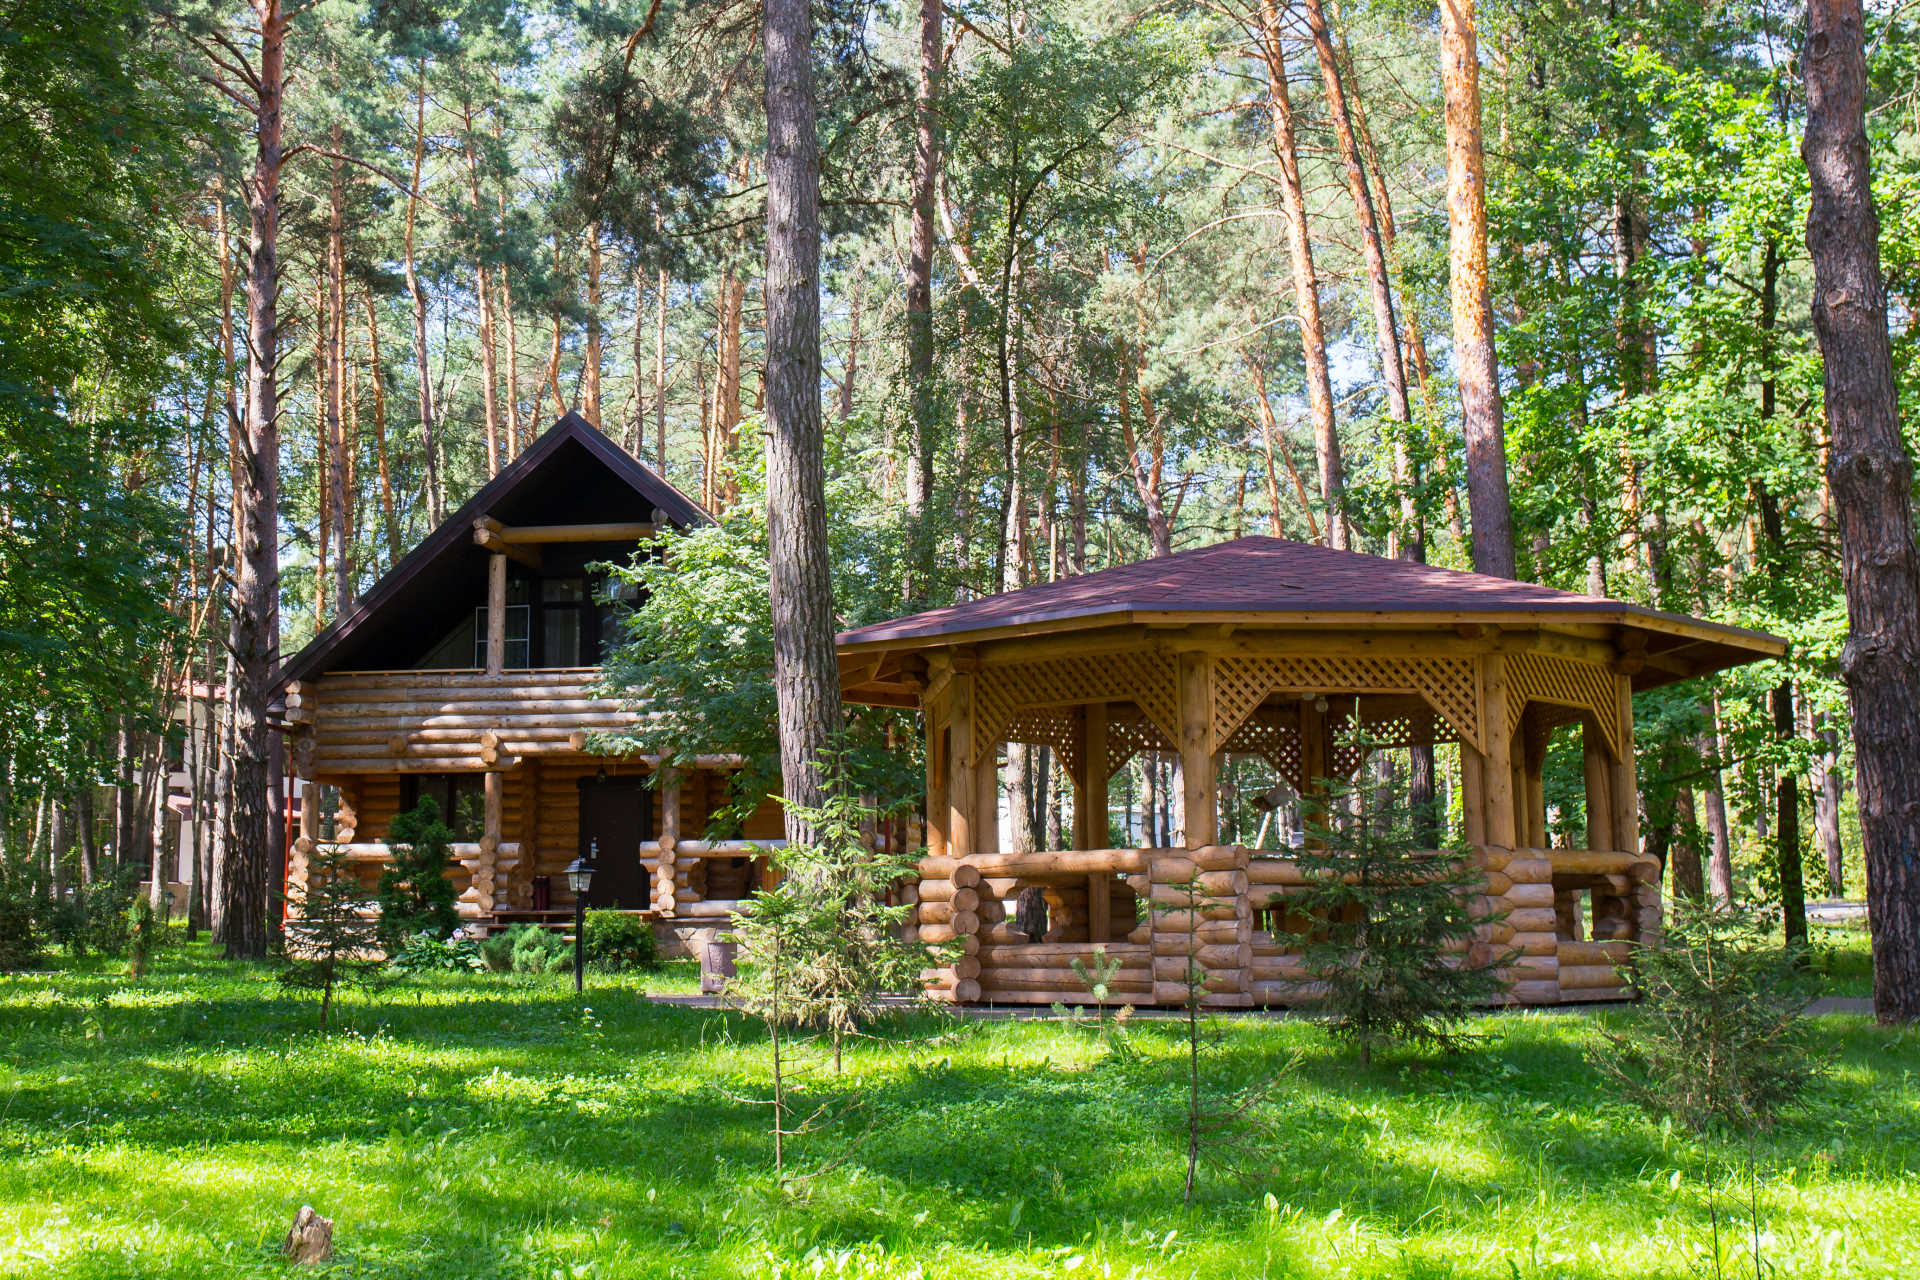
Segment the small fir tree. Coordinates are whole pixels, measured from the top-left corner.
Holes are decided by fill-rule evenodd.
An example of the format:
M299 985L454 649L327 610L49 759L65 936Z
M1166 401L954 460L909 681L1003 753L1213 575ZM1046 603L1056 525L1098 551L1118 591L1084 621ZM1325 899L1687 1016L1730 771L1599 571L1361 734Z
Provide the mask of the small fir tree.
M815 834L811 843L789 847L773 855L780 882L755 894L732 918L732 932L747 962L727 985L728 996L767 1027L770 1049L770 1099L776 1177L785 1185L786 1140L816 1127L819 1115L794 1125L785 1031L807 1029L830 1036L836 1072L840 1070L844 1041L877 1014L883 994L910 988L929 961L929 950L916 940L902 940L899 929L911 908L885 902L889 887L911 873L914 859L869 848L861 832L875 815L848 785L843 758L828 752L823 758L824 803L797 810Z
M308 856L307 884L304 892L290 899L294 917L287 930L287 962L278 981L291 988L320 992L320 1028L326 1031L335 991L345 985L377 986L382 968L380 922L373 917L361 883L344 846L328 843L318 844Z
M393 818L388 834L389 861L380 874L376 894L380 910L378 934L381 945L391 954L398 954L408 939L424 932L439 940L449 939L458 927L457 895L447 876L454 832L443 823L436 801L424 796L414 808Z
M1182 881L1156 885L1151 909L1181 937L1184 966L1177 980L1184 990L1185 1108L1182 1129L1186 1157L1182 1204L1191 1208L1202 1163L1249 1183L1259 1180L1280 1137L1265 1108L1298 1061L1292 1057L1269 1077L1238 1090L1215 1094L1205 1071L1205 1050L1220 1042L1220 1034L1206 1025L1201 1014L1206 995L1207 971L1200 961L1200 924L1208 898L1197 871Z
M1320 779L1321 794L1303 798L1307 829L1306 845L1293 856L1307 884L1278 902L1298 926L1280 931L1302 955L1302 967L1322 993L1310 1002L1335 1036L1358 1047L1363 1065L1370 1065L1374 1050L1399 1043L1456 1050L1463 1041L1459 1026L1475 1006L1500 994L1504 985L1495 970L1507 957L1473 960L1470 946L1477 924L1470 907L1484 880L1461 847L1420 850L1419 832L1433 829L1432 814L1395 802L1389 790L1363 766L1353 779ZM1361 734L1344 739L1363 757L1373 744Z
M1616 1030L1606 1030L1592 1057L1629 1100L1656 1116L1669 1116L1695 1130L1714 1128L1742 1132L1770 1126L1782 1110L1798 1102L1826 1066L1803 1015L1815 992L1798 949L1781 950L1771 931L1772 923L1748 908L1707 908L1679 901L1672 903L1662 946L1635 946L1629 965L1642 1003Z

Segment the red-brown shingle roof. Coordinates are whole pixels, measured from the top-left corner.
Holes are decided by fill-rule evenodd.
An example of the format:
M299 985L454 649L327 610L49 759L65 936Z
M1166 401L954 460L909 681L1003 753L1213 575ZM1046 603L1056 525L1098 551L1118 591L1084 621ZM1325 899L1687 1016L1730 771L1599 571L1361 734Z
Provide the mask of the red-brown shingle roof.
M917 641L1086 619L1091 626L1127 613L1280 615L1271 621L1317 615L1414 614L1511 616L1524 614L1609 615L1628 621L1682 623L1722 633L1728 642L1757 650L1755 656L1778 651L1782 642L1760 633L1659 613L1641 606L1522 582L1267 537L1243 538L858 628L837 637L841 647Z

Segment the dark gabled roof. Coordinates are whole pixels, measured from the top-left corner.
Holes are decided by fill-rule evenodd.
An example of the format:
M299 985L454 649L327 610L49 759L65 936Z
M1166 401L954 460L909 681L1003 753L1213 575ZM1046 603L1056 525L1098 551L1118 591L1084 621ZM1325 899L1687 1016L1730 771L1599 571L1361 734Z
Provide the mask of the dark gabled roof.
M1778 655L1786 648L1778 637L1613 600L1523 582L1256 535L853 629L837 636L842 651L857 652L955 643L1037 631L1061 631L1147 621L1420 626L1475 622L1544 625L1599 622L1665 634L1716 651L1706 669Z
M432 588L435 579L474 548L474 521L484 516L499 516L537 501L547 511L558 501L572 514L572 501L606 501L612 493L645 517L657 508L671 525L683 528L712 523L711 515L575 412L568 412L496 475L361 596L351 611L338 617L281 668L278 686L329 671L360 635L405 610L410 592ZM509 519L508 523L568 523L567 519ZM588 512L581 522L604 520L605 512Z

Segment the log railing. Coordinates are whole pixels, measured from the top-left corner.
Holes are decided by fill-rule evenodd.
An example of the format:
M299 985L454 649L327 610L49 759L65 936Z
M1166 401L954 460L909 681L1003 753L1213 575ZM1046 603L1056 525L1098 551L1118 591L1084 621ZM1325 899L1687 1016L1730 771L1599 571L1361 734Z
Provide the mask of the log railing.
M491 675L480 671L388 671L339 673L288 686L285 718L293 728L296 765L305 776L374 772L505 769L522 757L581 752L592 732L629 730L645 722L650 712L624 709L619 699L596 696L592 689L601 676L600 668L560 668L510 671Z
M921 864L916 917L921 940L958 950L957 958L925 975L932 990L952 1000L1020 1003L1085 1002L1091 997L1072 965L1091 961L1096 944L1123 963L1113 988L1116 1001L1164 1005L1181 1003L1190 949L1206 973L1206 1003L1214 1006L1292 1004L1314 995L1299 953L1280 935L1259 926L1266 912L1309 882L1296 859L1235 846L1209 846L1198 849L1108 849L926 858ZM1657 941L1660 923L1657 862L1646 855L1609 851L1478 848L1471 855L1486 880L1470 906L1482 924L1467 950L1483 963L1500 962L1510 1003L1530 1005L1631 997L1622 968L1634 943ZM1029 884L1045 888L1050 906L1065 902L1074 934L1087 940L1032 940L1011 921L1014 894ZM1085 904L1100 904L1105 882L1124 885L1149 905L1146 915L1124 939L1101 927ZM1582 892L1591 896L1591 923L1580 909Z

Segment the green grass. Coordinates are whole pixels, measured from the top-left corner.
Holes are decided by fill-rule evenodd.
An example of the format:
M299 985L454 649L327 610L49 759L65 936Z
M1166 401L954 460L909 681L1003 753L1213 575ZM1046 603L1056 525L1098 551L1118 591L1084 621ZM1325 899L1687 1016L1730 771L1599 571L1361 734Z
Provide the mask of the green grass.
M1180 1205L1181 1048L1176 1023L1136 1027L1134 1061L1107 1059L1088 1033L1057 1023L902 1018L850 1053L845 1077L834 1078L821 1050L808 1050L808 1099L863 1098L867 1138L801 1198L773 1192L761 1095L767 1050L758 1028L730 1015L648 1004L635 982L599 976L583 1001L565 981L443 976L347 999L336 1034L315 1034L313 1001L282 994L266 969L221 964L192 948L166 952L138 985L101 960L0 979L0 1277L66 1278L283 1275L277 1241L303 1201L337 1220L334 1274L388 1277L866 1276L931 1277L1684 1277L1703 1273L1716 1203L1731 1274L1747 1274L1745 1146L1679 1135L1614 1102L1582 1058L1593 1020L1578 1014L1501 1014L1480 1021L1481 1044L1454 1059L1387 1061L1366 1072L1303 1021L1225 1019L1210 1078L1226 1087L1264 1078L1300 1056L1273 1102L1274 1145L1246 1182L1209 1176L1192 1212ZM1819 1024L1838 1061L1814 1104L1755 1145L1762 1252L1769 1277L1920 1275L1920 1035L1838 1015ZM849 1152L844 1128L797 1140L800 1166ZM683 965L651 985L686 991L695 976ZM1839 946L1835 984L1858 981Z

